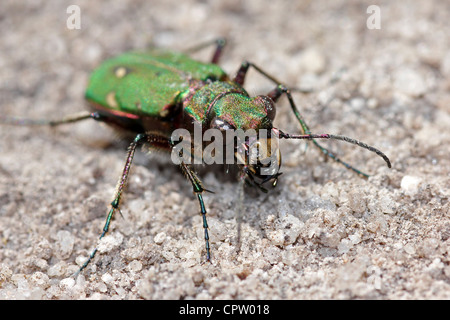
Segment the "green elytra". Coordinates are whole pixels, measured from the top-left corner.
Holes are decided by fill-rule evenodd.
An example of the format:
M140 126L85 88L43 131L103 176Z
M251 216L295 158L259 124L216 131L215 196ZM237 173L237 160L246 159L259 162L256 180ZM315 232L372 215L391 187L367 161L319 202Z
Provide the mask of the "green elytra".
M187 128L191 131L194 124L201 124L203 128L213 128L223 131L241 129L269 129L271 134L266 142L260 141L255 142L268 145L273 138L288 139L310 139L322 153L351 170L364 177L369 176L340 159L336 155L320 145L315 139L331 139L344 141L364 148L382 157L390 168L391 164L386 155L377 149L357 140L340 135L322 134L313 134L310 130L296 106L290 91L286 86L254 64L247 61L243 62L234 77L230 79L226 73L217 65L226 41L220 38L215 41L216 49L210 63L204 63L191 59L188 55L165 50L153 49L141 52L129 52L108 60L103 63L92 73L85 97L90 103L91 111L68 116L58 120L35 120L0 117L0 122L17 125L49 125L54 126L89 119L100 121L134 134L134 138L129 147L124 168L119 180L100 238L101 240L108 231L113 216L119 209L122 194L127 181L136 148L143 144L171 152L175 145L171 138L172 130L179 128ZM238 197L242 203L244 182L266 191L262 185L270 181L275 187L279 174L278 170L269 176L262 175L262 163L244 163L239 165L240 192ZM272 122L275 116L275 104L283 94L287 96L291 109L301 128L302 134L289 134L273 127ZM198 199L203 226L207 261L211 260L206 208L202 194L207 191L190 165L182 162L180 166L182 171L189 180ZM250 67L274 83L276 87L266 95L250 97L243 87L246 75ZM96 247L76 274L86 268L97 252ZM238 231L238 245L240 240L240 209L237 213ZM213 43L209 42L189 50L196 51ZM250 146L247 142L242 145L247 151ZM281 156L278 152L275 158L281 163Z
M172 105L182 99L183 94L188 93L190 78L204 81L208 79L221 80L227 77L226 73L215 64L204 64L191 59L184 54L157 49L140 52L128 52L103 62L91 75L86 94L87 100L106 106L111 109L126 112L142 114L153 117L160 117L164 106ZM115 102L111 103L113 98Z
M244 129L257 129L270 127L272 119L267 119L266 102L259 97L251 98L242 86L228 79L228 75L216 64L199 62L182 53L158 49L139 52L129 52L105 61L92 73L86 93L86 99L93 104L94 110L103 109L104 113L109 114L116 112L122 117L126 116L158 119L169 123L164 130L158 126L159 131L169 134L180 125L174 119L175 113L180 112L180 107L182 103L182 113L205 127L208 126L209 115L213 114L237 128ZM144 129L152 129L156 128L153 122L150 128L144 125ZM217 99L218 95L222 95L222 99ZM107 107L106 111L99 106Z

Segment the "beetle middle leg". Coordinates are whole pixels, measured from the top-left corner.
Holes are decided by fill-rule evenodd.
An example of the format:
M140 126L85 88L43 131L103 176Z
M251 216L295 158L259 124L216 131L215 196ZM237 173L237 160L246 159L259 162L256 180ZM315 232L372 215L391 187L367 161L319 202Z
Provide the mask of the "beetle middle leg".
M223 50L227 43L225 38L217 38L217 39L203 43L200 44L186 50L184 51L187 53L193 53L198 51L215 44L216 48L213 55L211 59L211 63L216 64L218 64L223 52Z
M124 168L121 176L119 179L116 189L114 198L111 203L111 207L107 215L106 221L101 234L99 240L105 236L109 229L111 221L116 211L120 211L119 207L123 191L129 176L131 166L137 147L143 144L148 144L152 146L159 147L168 147L170 146L169 142L167 138L150 133L139 133L131 143L128 149L127 156ZM75 274L76 277L82 270L86 268L95 256L95 255L98 250L96 247L91 253L89 257Z
M165 137L156 134L148 133L139 133L131 143L129 147L125 164L123 171L116 188L114 199L111 203L111 207L107 215L106 220L99 239L100 240L105 236L109 229L113 217L116 211L120 211L119 207L123 191L128 179L132 162L137 148L141 145L145 144L153 148L165 149L169 152L173 146L170 140ZM201 216L202 214L206 246L207 260L210 261L210 250L208 228L206 217L207 212L204 203L202 193L205 191L212 192L204 188L200 180L193 170L189 166L184 163L181 163L182 171L186 174L192 185L199 202ZM91 253L89 257L75 274L75 277L84 269L86 268L95 256L99 248L95 248Z
M274 77L263 70L251 62L245 61L241 65L233 80L233 81L243 86L245 79L246 75L250 67L252 67L259 73L277 85L275 88L266 95L276 103L281 96L281 95L285 94L287 97L292 111L300 124L301 128L303 134L311 134L311 131L309 127L306 123L303 117L296 106L290 90L281 82ZM324 155L329 157L336 162L341 164L348 169L353 171L359 175L366 178L370 176L365 173L354 167L346 162L342 161L338 156L329 150L318 143L315 139L311 139L314 144Z
M111 207L107 215L106 221L101 234L99 240L105 236L109 229L110 224L116 210L120 210L119 207L120 202L123 189L125 187L126 183L129 173L131 165L136 149L143 141L148 139L148 136L145 134L138 134L130 145L128 151L125 165L120 179L119 180L115 194L114 200L111 203ZM94 257L98 250L96 247L91 253L89 257L76 273L75 276L77 276L82 270L86 268Z

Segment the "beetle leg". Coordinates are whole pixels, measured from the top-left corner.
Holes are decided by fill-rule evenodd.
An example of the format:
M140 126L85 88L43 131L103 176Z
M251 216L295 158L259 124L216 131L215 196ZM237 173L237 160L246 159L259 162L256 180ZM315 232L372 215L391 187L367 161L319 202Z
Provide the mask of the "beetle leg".
M244 61L241 65L234 78L233 77L233 81L241 86L243 86L243 85L245 81L245 77L250 66L250 63L246 61Z
M193 53L210 46L215 44L216 46L213 56L210 62L217 65L223 52L223 48L225 47L226 43L226 39L224 38L217 38L217 39L203 43L200 44L186 50L184 51L187 53Z
M275 89L268 93L269 97L276 102L282 94L286 94L290 104L292 111L300 124L301 128L303 134L311 134L311 131L295 104L290 90L278 80L254 64L248 61L244 61L238 71L233 81L243 86L248 69L252 67L261 74L268 79L273 82L277 85ZM334 160L334 161L343 165L348 169L352 170L359 175L367 178L370 176L358 169L343 161L339 159L337 155L332 152L318 143L315 139L311 139L314 144L324 155L329 157Z
M295 116L299 122L302 128L303 134L311 134L311 131L301 114L296 106L290 91L288 88L281 84L278 84L277 88L271 93L278 92L273 95L278 96L284 93L287 97L292 110ZM313 143L325 156L329 157L336 162L344 166L348 169L363 177L367 178L370 176L363 172L344 161L343 161L335 154L328 149L319 144L315 139L311 139Z
M164 137L159 136L149 133L139 133L131 143L129 147L125 164L122 174L118 182L115 193L114 199L111 203L111 207L107 215L106 221L101 234L99 240L105 236L109 229L111 221L116 211L120 211L119 206L121 199L122 193L126 184L130 171L131 166L137 147L147 142L150 145L165 145L169 146L169 141ZM98 250L96 247L91 253L87 260L80 268L75 274L75 278L83 269L85 269L94 257Z
M241 249L241 236L242 220L244 205L244 186L246 182L246 172L243 170L240 175L239 188L239 193L237 209L236 213L237 233L237 246L236 252L239 253Z
M242 86L244 84L246 75L250 66L252 67L261 74L265 77L273 82L278 85L281 85L282 83L272 76L264 71L260 68L254 64L248 61L244 61L241 65L233 80L233 81Z
M93 119L99 121L103 121L103 117L97 112L92 112L84 111L79 113L69 115L57 120L37 119L26 119L18 117L6 117L0 116L0 123L4 124L20 126L55 126L65 124L72 123L88 119Z
M208 230L208 226L206 217L207 211L203 200L202 193L207 190L203 187L200 180L196 174L192 169L192 168L183 162L180 165L183 172L187 177L190 181L193 187L193 191L197 196L199 202L200 208L200 213L202 216L204 232L205 245L206 249L207 261L210 261L211 256L210 253L209 235Z
M223 50L226 44L226 39L224 38L219 38L215 41L216 43L216 47L215 51L211 60L211 63L216 64L218 64L219 61L221 56L222 56Z

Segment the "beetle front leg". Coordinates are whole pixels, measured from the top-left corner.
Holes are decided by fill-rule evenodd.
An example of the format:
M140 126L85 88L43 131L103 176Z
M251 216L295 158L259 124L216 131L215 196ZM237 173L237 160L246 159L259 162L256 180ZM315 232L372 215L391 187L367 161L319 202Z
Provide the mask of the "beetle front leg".
M210 261L211 256L210 253L209 235L208 230L208 226L206 216L207 213L202 194L205 191L211 192L203 187L200 180L193 170L186 164L183 161L180 166L183 172L187 177L190 181L193 187L193 191L197 196L199 202L200 208L200 213L202 216L204 232L205 245L206 249L206 255L207 261Z
M248 69L252 67L261 74L265 77L271 81L276 84L276 88L267 94L275 103L283 93L287 96L292 111L299 122L302 130L303 134L311 134L311 131L297 107L291 94L291 91L281 82L254 64L248 61L244 61L238 71L233 81L243 86ZM359 175L367 178L370 176L358 169L347 163L343 161L336 155L332 152L318 143L315 139L311 139L314 144L324 155L329 157L336 162L341 164L348 169L353 171Z
M278 84L276 88L267 95L276 101L282 94L286 94L287 97L292 110L295 116L300 123L303 134L311 134L311 131L309 127L306 123L303 117L296 106L293 98L290 91L287 87L282 84ZM368 178L369 175L354 167L348 163L342 160L335 154L328 149L319 144L315 139L311 139L313 143L325 156L330 157L334 161L344 166L348 169L363 177Z

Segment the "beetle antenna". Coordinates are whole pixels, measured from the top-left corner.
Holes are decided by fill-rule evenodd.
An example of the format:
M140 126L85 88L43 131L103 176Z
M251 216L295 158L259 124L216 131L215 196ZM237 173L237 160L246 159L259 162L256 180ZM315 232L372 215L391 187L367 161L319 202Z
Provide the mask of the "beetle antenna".
M324 134L310 134L296 135L285 133L278 129L272 128L277 133L280 138L285 139L305 139L309 140L316 139L331 139L344 141L361 147L375 153L379 156L383 158L389 168L391 168L391 163L388 157L382 152L376 148L369 145L363 142L344 136L340 135ZM350 165L344 162L337 158L335 160L343 164L348 168L352 168ZM327 152L329 150L323 149Z

